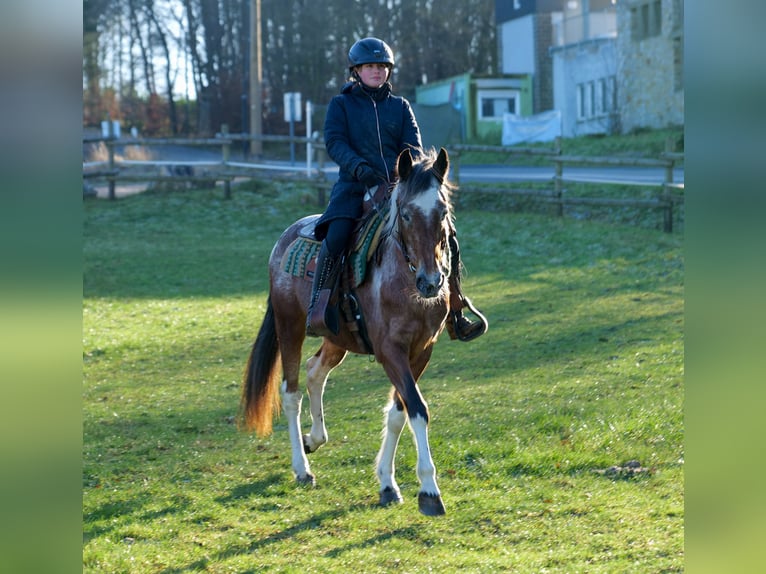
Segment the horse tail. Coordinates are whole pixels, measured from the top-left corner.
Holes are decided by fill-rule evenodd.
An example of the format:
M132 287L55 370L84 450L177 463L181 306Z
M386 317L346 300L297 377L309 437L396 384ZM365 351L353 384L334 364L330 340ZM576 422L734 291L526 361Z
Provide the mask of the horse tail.
M244 374L240 406L239 425L249 431L255 430L258 436L263 437L271 435L273 417L280 413L279 378L280 370L278 366L280 355L278 340L276 335L274 310L269 296L266 313L248 359Z

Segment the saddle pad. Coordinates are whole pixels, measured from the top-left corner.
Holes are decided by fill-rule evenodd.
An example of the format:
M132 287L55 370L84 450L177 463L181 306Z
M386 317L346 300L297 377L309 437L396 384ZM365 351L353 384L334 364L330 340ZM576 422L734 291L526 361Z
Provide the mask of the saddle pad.
M321 242L309 239L300 236L291 243L283 256L281 263L281 267L285 272L297 277L304 277L309 280L313 280L313 272L316 265L312 265L311 274L307 274L309 262L315 259L321 246Z
M347 264L351 271L352 288L358 287L365 279L369 261L372 257L380 241L383 225L387 217L387 212L376 212L365 221L355 238L354 246L347 259ZM316 265L314 261L321 246L321 242L299 235L288 247L282 259L280 266L286 273L312 281Z

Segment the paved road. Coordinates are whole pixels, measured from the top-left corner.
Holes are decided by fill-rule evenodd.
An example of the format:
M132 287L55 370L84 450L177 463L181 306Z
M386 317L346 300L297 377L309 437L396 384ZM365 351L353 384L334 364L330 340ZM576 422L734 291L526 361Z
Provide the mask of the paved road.
M460 165L460 183L488 183L528 181L550 181L554 175L554 166L482 165ZM664 170L660 168L626 167L586 167L564 166L565 179L579 181L647 184L661 184L664 180ZM154 159L182 163L189 160L218 162L221 158L221 151L215 148L205 149L176 146L159 146L151 148ZM295 164L285 161L270 161L262 163L274 165L279 169L286 170L293 166L296 170L306 169L305 161L296 160ZM231 152L231 161L243 161L241 146L234 146ZM684 169L675 169L674 174L674 182L680 183L684 181ZM338 171L336 165L326 167L325 172L331 177Z
M665 175L664 169L636 167L586 167L564 166L564 178L568 180L587 182L648 185L663 184ZM519 166L497 165L460 165L460 184L473 183L532 182L551 181L555 174L553 166ZM674 183L684 183L684 169L675 169L673 179ZM337 167L325 169L329 177L334 176L337 171Z
M564 179L576 181L608 183L624 183L649 185L664 183L664 169L636 167L586 167L564 166ZM461 183L488 183L528 181L550 181L554 176L554 168L545 166L534 167L498 165L464 166L460 165L460 177ZM673 179L678 184L684 182L684 169L675 169Z
M472 183L536 182L551 181L554 175L554 166L481 165L460 165L460 185ZM564 179L574 181L646 185L658 185L664 182L664 170L660 168L628 167L586 167L564 166ZM189 162L218 162L221 158L220 151L212 149L191 149L179 146L165 146L153 148L152 160L182 164ZM288 161L270 161L258 162L263 166L271 166L280 171L306 171L305 161L297 161L293 164ZM330 180L334 179L338 170L337 165L326 166L324 170ZM675 169L674 174L674 183L684 183L684 169ZM231 158L232 162L243 161L241 150L233 149ZM132 192L140 191L144 186L132 186ZM99 196L105 191L99 188Z

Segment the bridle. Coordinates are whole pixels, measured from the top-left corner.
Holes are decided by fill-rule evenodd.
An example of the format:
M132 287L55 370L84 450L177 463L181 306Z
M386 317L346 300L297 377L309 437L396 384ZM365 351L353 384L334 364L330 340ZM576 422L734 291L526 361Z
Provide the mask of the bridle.
M400 250L402 254L410 272L414 273L418 270L413 263L408 250L407 245L401 232L402 223L401 218L401 202L397 194L396 207L396 217L395 232L392 236L393 240ZM440 260L440 265L442 272L442 282L445 276L449 276L450 272L450 265L444 266ZM441 240L441 245L443 252L448 251L447 238L444 234ZM431 174L436 178L441 186L444 180L434 172Z

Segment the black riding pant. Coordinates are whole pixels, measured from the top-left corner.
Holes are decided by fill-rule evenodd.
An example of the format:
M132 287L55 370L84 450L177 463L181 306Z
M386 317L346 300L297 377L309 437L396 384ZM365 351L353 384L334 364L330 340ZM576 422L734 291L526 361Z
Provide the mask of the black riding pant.
M352 232L355 224L356 220L342 217L333 219L328 222L327 232L324 240L330 255L334 257L338 257L342 255L345 250Z

